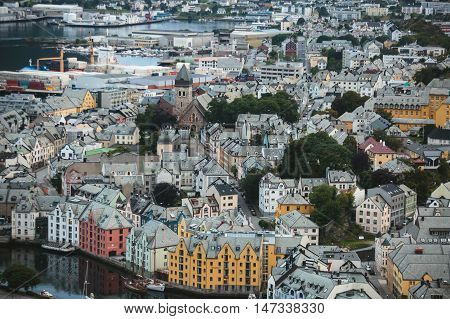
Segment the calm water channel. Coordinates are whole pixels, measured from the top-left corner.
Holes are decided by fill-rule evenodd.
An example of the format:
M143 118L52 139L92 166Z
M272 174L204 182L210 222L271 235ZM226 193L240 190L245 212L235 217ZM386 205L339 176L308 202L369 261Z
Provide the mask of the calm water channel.
M53 294L55 298L62 299L73 299L82 298L82 293L84 280L86 273L87 258L76 254L67 257L59 254L54 254L37 247L21 247L17 246L11 247L0 246L0 272L12 264L21 264L34 269L41 274L39 278L41 283L32 290L36 292L46 290ZM143 298L157 299L164 298L193 298L188 294L182 294L170 292L149 292L144 296L130 292L122 286L120 277L124 275L121 271L103 264L95 260L89 259L88 280L88 293L94 293L96 299L109 298L132 298L130 299Z
M34 61L40 57L47 57L54 56L56 52L55 48L37 43L28 43L27 39L34 38L45 39L58 38L74 39L86 37L90 35L105 35L109 31L109 35L128 36L131 32L139 30L161 30L180 31L184 30L195 31L212 31L216 29L232 29L235 23L218 21L208 22L192 22L171 20L163 22L152 24L109 29L101 28L84 28L62 27L52 25L48 25L44 22L12 23L0 24L0 70L18 70L27 65L30 58ZM142 65L151 62L139 57L133 57L134 60L118 61L124 63Z

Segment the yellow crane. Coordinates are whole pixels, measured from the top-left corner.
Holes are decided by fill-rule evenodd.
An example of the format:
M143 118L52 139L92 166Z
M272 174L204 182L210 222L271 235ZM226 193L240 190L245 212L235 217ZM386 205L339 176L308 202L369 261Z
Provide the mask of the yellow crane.
M64 72L64 52L62 48L60 51L60 56L58 57L41 58L37 59L36 68L38 71L39 69L41 60L42 61L59 61L59 72Z

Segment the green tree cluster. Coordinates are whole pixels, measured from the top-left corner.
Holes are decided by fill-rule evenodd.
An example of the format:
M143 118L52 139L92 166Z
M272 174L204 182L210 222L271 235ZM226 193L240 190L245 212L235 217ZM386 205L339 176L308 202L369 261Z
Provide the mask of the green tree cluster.
M55 188L59 195L60 194L62 193L62 175L61 173L57 173L55 176L50 179L50 181L51 185Z
M346 147L339 144L325 132L320 132L315 134L311 134L299 140L293 141L289 144L285 151L283 159L278 169L280 174L286 178L297 178L301 176L324 177L327 166L332 169L347 170L351 169L352 152Z
M399 151L403 146L403 143L401 139L396 137L388 136L384 130L378 130L374 131L373 136L377 141L383 140L387 146L390 148L395 151Z
M266 95L259 99L253 96L249 95L236 99L232 103L228 103L223 99L216 99L212 101L206 114L206 118L210 122L230 124L235 123L239 114L247 113L256 114L263 114L265 113L276 114L288 123L292 123L297 121L299 117L297 101L293 100L286 92L282 91L272 95Z
M416 72L414 76L414 80L418 83L424 83L425 85L429 84L432 80L436 78L445 79L450 78L450 68L446 68L442 70L434 66L430 67L429 67L419 70L421 71Z
M332 221L339 225L343 226L344 228L349 224L352 215L354 198L352 194L343 192L338 194L335 187L325 184L315 187L314 187L310 195L310 202L314 205L315 209L310 218L321 227Z
M272 45L275 45L280 46L282 42L292 36L290 35L292 34L278 34L273 37L272 38Z
M328 17L329 15L329 13L327 9L325 8L327 7L321 7L317 9L319 16L320 17Z
M259 220L258 224L262 229L267 230L274 230L274 224L265 220Z
M316 43L321 43L325 41L338 40L347 40L349 41L355 46L360 44L360 40L357 39L357 38L350 34L347 34L347 35L335 37L332 37L324 35L319 36L316 41L318 42Z
M393 120L392 119L392 115L391 113L386 111L386 110L379 108L380 109L376 109L375 112L385 119L389 121Z
M166 183L159 183L157 184L156 184L153 190L153 194L155 199L156 204L166 207L168 207L176 205L177 200L178 196L178 191L176 187L172 184Z
M447 183L450 179L450 166L446 161L442 161L439 168L435 171L417 169L413 171L402 174L399 178L398 183L402 183L414 190L417 194L417 199L418 205L425 205L427 199L430 195L441 183Z
M332 48L330 49L323 49L322 51L322 55L327 57L327 69L331 71L333 71L340 72L342 68L342 52L339 52Z
M363 189L367 189L379 186L380 185L392 183L396 184L398 181L398 177L390 172L386 169L380 169L373 172L369 169L362 171L359 175L359 184Z
M7 281L9 288L14 290L24 288L22 289L28 290L39 284L40 282L38 274L35 270L19 264L13 264L6 269L1 275L1 278Z
M246 176L239 181L239 184L246 196L246 197L249 201L254 203L258 201L259 195L259 183L261 179L268 171L267 169L265 170L260 170L256 169L252 168L254 169L250 169Z
M352 112L358 107L363 105L368 99L369 98L365 96L361 96L357 93L353 91L349 91L340 96L336 97L331 106L331 109L337 112L338 116L342 115L346 112Z
M176 122L176 117L170 114L156 105L148 105L144 113L138 114L136 120L136 124L139 129L140 134L139 149L140 153L144 154L147 152L156 153L156 147L159 135L159 130L167 125L174 125Z
M420 45L425 46L440 46L444 47L447 51L450 50L450 38L440 30L438 26L432 24L432 23L425 21L423 17L419 16L417 16L405 21L399 21L398 26L403 30L410 31L415 34L402 37L398 44L400 46L411 43L416 42Z

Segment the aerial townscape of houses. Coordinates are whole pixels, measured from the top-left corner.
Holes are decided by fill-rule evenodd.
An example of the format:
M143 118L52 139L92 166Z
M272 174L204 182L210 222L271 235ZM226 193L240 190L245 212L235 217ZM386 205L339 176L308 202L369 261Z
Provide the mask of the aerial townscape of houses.
M167 31L134 31L129 37L95 36L82 49L93 54L89 63L69 57L60 71L27 67L19 71L0 71L0 240L20 244L28 241L53 250L71 250L156 278L166 287L195 293L281 299L368 299L391 298L432 299L450 298L450 61L450 3L446 1L370 1L344 0L255 1L251 0L187 1L160 0L150 5L142 1L119 1L114 6L132 7L134 12L154 11L155 17L214 18L235 23L234 29L207 32ZM11 5L0 7L0 21L23 15L60 17L67 23L84 23L89 13L79 6L38 4L29 9ZM117 61L119 46L141 52L164 52L158 65L134 65ZM129 16L119 18L124 23L134 23Z

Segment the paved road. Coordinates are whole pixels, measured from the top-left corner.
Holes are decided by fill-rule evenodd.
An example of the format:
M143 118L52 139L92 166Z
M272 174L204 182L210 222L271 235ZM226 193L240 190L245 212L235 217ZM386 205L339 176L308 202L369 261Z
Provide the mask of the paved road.
M205 149L202 143L200 143L198 136L197 136L190 138L189 147L189 156L200 156L207 155L205 151Z
M49 180L48 172L48 168L49 167L45 166L35 171L36 176L36 180L38 184L45 184L49 183L48 178Z
M246 202L244 198L242 193L239 192L238 199L238 206L239 204L241 210L246 216L250 217L252 223L255 230L261 230L261 228L259 225L260 218L257 216L253 216L251 212L251 208ZM255 213L257 213L257 210L255 210Z
M255 64L256 60L256 56L257 50L255 49L251 49L247 55L246 58L245 65L243 66L249 70L251 70Z
M371 261L372 262L366 262L362 263L364 268L368 265L375 271L375 275L372 275L368 274L368 278L369 280L383 299L392 299L392 296L388 293L387 288L387 283L386 279L382 278L378 271L377 271L375 266L375 262Z

